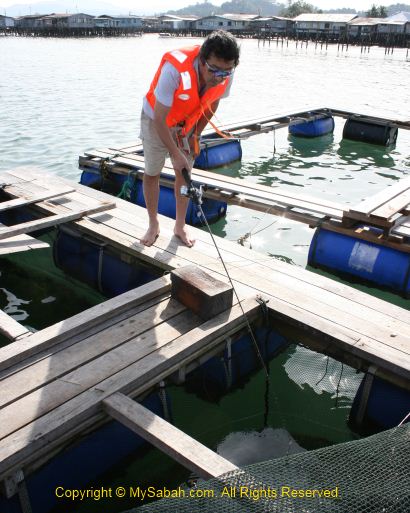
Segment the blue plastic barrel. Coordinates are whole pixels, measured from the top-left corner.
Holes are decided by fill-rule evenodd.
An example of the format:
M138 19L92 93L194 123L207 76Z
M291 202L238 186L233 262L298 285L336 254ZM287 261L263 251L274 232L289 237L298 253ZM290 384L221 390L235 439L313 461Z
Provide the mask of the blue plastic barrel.
M82 172L80 183L92 187L96 187L104 192L120 197L145 208L146 206L143 191L142 180L139 179L136 174L122 175L110 172L103 179L100 171L91 170ZM160 191L158 212L163 215L175 219L176 215L176 207L175 203L174 190L164 186L160 186ZM216 221L225 215L227 210L227 203L206 198L203 198L202 209L208 222L211 223ZM204 224L203 218L200 214L198 207L190 201L188 207L186 218L186 222L191 225L196 226Z
M69 275L95 288L108 297L112 297L149 282L158 277L141 265L138 265L134 262L124 262L116 251L105 244L89 238L78 232L70 231L64 228L59 228L53 248L53 252L55 264Z
M217 145L208 145L204 142L205 147L201 151L194 163L194 167L201 169L214 169L232 163L241 159L242 157L242 148L239 140L227 140ZM216 139L219 137L210 137Z
M158 212L165 216L175 219L176 215L176 205L175 201L174 190L161 185L160 190ZM227 206L225 202L203 198L202 209L209 223L216 221L226 214ZM188 206L186 217L186 222L192 226L205 224L200 213L198 207L190 199ZM138 191L135 203L144 207L146 206L142 188L142 186Z
M102 179L101 172L98 170L84 170L81 174L80 180L79 184L87 186L92 187L99 187L101 184Z
M318 227L310 245L308 260L309 265L343 273L361 278L381 286L387 287L407 297L410 295L409 277L410 273L410 254L385 246L362 240Z
M319 118L314 120L294 123L290 124L288 128L289 133L295 136L302 137L312 138L322 136L329 133L333 132L335 124L332 115L327 117Z
M350 421L356 427L371 431L396 427L406 416L410 410L410 392L377 377L369 376L365 375L363 379L354 399L350 415ZM365 381L370 378L370 385L365 386Z
M230 347L226 346L220 355L211 358L189 373L186 377L185 385L188 391L195 393L200 397L206 400L218 400L231 389L241 385L256 371L260 370L262 365L259 357L259 353L265 363L271 359L289 343L283 336L272 330L264 328L258 328L254 332L258 347L258 351L253 341L248 333L239 337L231 343Z
M142 181L139 180L137 172L131 172L128 174L120 174L109 172L103 175L100 170L92 169L83 171L80 178L80 184L94 188L129 201L135 203L139 188L142 188Z

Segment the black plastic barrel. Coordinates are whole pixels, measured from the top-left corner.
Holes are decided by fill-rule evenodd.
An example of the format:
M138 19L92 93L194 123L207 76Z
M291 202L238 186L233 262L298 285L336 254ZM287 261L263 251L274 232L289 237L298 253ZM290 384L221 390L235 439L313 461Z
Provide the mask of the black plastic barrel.
M345 124L343 132L343 138L352 140L365 142L378 145L387 146L393 145L396 141L398 131L397 127L393 127L389 124L372 123L363 121L357 119L349 118Z

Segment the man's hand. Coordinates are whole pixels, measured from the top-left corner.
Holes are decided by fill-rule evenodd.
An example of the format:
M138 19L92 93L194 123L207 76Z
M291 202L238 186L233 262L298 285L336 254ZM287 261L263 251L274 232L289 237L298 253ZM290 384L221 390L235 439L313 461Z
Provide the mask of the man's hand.
M184 152L178 148L177 149L177 150L173 152L170 156L173 167L175 172L182 172L182 169L186 168L189 172L190 171L192 166Z

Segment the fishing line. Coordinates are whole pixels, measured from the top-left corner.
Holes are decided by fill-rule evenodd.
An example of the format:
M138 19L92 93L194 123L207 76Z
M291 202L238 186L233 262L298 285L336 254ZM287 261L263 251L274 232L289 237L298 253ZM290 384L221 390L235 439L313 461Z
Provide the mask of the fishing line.
M181 194L190 197L197 206L217 252L234 293L239 305L248 330L255 348L257 354L263 368L267 382L269 382L269 374L267 368L260 351L255 337L247 316L244 310L235 287L231 278L228 270L218 246L201 205L202 197L202 186L198 189L194 187L188 172L184 167L182 174L188 187L181 187Z

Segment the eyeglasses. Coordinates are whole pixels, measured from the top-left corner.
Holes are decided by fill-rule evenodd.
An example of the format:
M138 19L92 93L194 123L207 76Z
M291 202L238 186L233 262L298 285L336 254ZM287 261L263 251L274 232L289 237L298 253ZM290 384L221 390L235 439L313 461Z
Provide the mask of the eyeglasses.
M216 68L208 64L209 63L205 60L203 61L206 66L208 71L213 74L216 78L225 78L231 76L234 72L235 67L229 70L223 70L219 68Z

